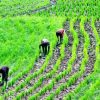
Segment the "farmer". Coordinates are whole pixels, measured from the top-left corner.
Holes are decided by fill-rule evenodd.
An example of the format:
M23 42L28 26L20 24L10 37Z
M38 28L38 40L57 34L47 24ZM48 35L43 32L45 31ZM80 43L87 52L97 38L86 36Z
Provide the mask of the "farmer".
M56 33L57 39L58 37L58 42L62 43L63 39L63 38L65 31L64 29L59 29Z
M0 83L0 86L4 85L4 81L5 81L7 86L8 76L9 68L5 66L0 69L0 73L2 74L2 83Z
M40 43L39 48L41 53L41 46L42 48L43 54L46 55L49 53L50 48L50 44L48 40L46 39L42 39L41 41L41 45Z

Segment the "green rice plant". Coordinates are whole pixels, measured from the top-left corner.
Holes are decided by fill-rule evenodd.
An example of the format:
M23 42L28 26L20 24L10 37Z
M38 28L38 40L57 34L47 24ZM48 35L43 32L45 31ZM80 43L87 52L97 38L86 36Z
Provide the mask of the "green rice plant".
M31 79L36 77L41 73L42 73L48 63L48 62L50 59L51 58L48 59L47 57L47 59L43 65L43 67L40 67L42 68L38 71L39 72L33 73L33 75L28 76L23 83L22 83L18 86L16 87L16 91L20 90L22 88L27 84L29 83ZM20 87L21 87L21 88L20 89Z
M0 100L4 100L3 96L0 96Z
M51 82L53 81L53 79L48 85L43 87L42 89L43 90L41 90L36 94L40 94L41 97L41 94L42 96L41 91L44 90L45 87L50 87L48 88L50 89L47 88L45 92L47 91L47 89L50 91L52 89L55 82ZM58 81L62 78L64 74L63 75L63 71L61 74L57 75L54 79L54 81ZM28 98L31 99L32 95L31 97ZM72 58L74 56L73 54ZM43 94L45 93L43 92L42 92ZM74 45L75 45L75 44L74 43ZM69 62L70 62L70 61L69 60ZM51 98L51 97L50 96L50 98Z
M56 42L55 39L52 45L51 43L51 50L49 54L46 59L47 59L45 65L41 68L42 69L37 72L32 74L34 75L30 75L30 77L27 77L25 82L21 82L23 83L21 84L14 89L17 91L21 89L25 86L25 83L26 85L29 81L30 80L34 77L36 77L40 74L39 73L43 72L43 69L45 69L47 63L50 59L50 58L52 55L52 46L55 46ZM31 68L31 66L29 67L24 71L26 72L23 72L23 74L19 74L19 76L17 76L17 78L15 78L16 81L18 77L21 75L23 76L23 75L28 72ZM14 81L10 82L12 86L14 83L11 83ZM31 64L30 63L30 65L31 65ZM14 80L15 79L13 79L13 80Z
M37 100L37 96L39 95L33 95L35 96L30 99L31 100Z
M57 71L59 66L61 62L61 57L63 56L60 56L57 61L55 66L54 66L53 70L48 73L50 74L47 74L46 78L47 77L51 78L53 74ZM42 95L42 92L44 95L45 91L47 91L48 88L49 92L53 87L54 82L53 81L52 79L52 84L48 85L50 86L44 87L44 89L40 90L40 93L38 94ZM40 82L41 78L44 78L42 77L40 77L38 81L40 84L38 85L33 84L35 85L30 89L28 89L30 90L26 92L30 93L31 90L31 92L35 89L40 85L42 84L42 82L41 80ZM61 55L65 52L63 50L63 53ZM25 94L27 93L25 92L24 92ZM62 43L62 45L63 45L63 44ZM37 83L36 82L36 84L37 84ZM18 96L19 96L19 95L18 94Z
M54 100L52 98L54 95L54 93L53 93L46 99L49 100Z
M99 50L100 42L98 41L100 41L98 32L97 31L94 24L96 19L93 17L92 16L91 26L93 29L94 34L96 39L96 51L95 49L96 55L96 61L94 65L95 67L94 66L94 71L100 71L98 69L100 62L100 57L99 59L100 54Z
M84 81L82 82L76 88L75 90L67 94L66 96L65 95L63 99L65 100L67 99L70 100L70 99L78 99L78 96L80 97L81 94L80 91L82 91L82 95L83 95L83 90L80 90L88 85L91 84L91 82L94 82L95 79L98 79L96 75L98 75L98 73L95 71L93 73L86 77L86 79L84 79ZM84 57L86 57L86 60L89 57L87 56L87 49L85 49L85 51L84 51ZM79 69L82 70L82 74L85 70L84 70L84 63L82 59L82 64L83 64L83 66ZM98 69L99 66L97 67L97 62L99 61L96 59L96 62L95 62L94 69ZM85 90L89 90L87 88L84 90L85 91ZM79 24L82 25L82 23ZM96 55L98 52L96 52ZM82 28L82 27L81 28ZM86 64L86 63L85 64ZM82 69L81 69L82 68ZM99 77L99 76L98 76ZM96 78L95 77L96 77ZM90 80L91 80L91 81ZM90 82L89 82L90 81ZM78 94L79 94L79 95ZM86 99L86 98L85 98Z
M89 0L84 0L86 1L82 0L81 1L77 0L70 0L72 1L68 0L63 0L65 1L61 0L57 0L56 3L57 4L53 7L45 11L40 12L36 15L44 16L42 15L48 16L53 15L62 16L67 16L72 18L73 17L88 16L88 18L91 18L91 16L95 16L96 18L100 18L99 10L100 2L99 0L91 0L93 1ZM52 14L51 13L52 11Z
M64 52L63 48L62 51L61 55L58 59L56 64L52 71L48 74L47 75L46 77L52 78L50 77L55 73L59 66L61 62L61 59ZM27 90L27 94L28 92L29 94L31 90L32 93L32 90L37 89L35 88L39 86L37 85L35 85L30 89L29 88L29 92ZM38 81L40 84L39 85L42 84L41 78L44 78L42 77L40 77L40 79ZM53 83L52 81L52 83L48 89L50 89L48 90L52 89ZM43 88L45 89L41 91L40 94L43 92L44 93L43 91L45 90L46 92L45 88L46 90L46 87ZM66 40L66 42L67 42L67 41ZM64 45L67 43L63 42L66 43ZM63 44L62 43L62 45L63 45ZM37 83L36 82L36 84L37 84ZM26 93L25 92L25 94L26 94Z
M86 85L90 85L92 81L92 84L94 82L95 84L95 78L96 80L95 76L96 78L96 73L94 71L92 74L86 77L86 79L85 79L76 87L74 91L70 92L65 96L64 97L63 99L65 100L68 99L69 100L71 98L72 99L76 99L77 98L78 99L78 95L79 97L80 99L80 95L82 95L83 95L83 92L82 88L86 87L86 89L84 91L89 89L87 88ZM91 82L88 81L91 80ZM79 96L78 94L80 93L80 94ZM82 94L81 93L79 92L82 92ZM89 87L90 86L88 86L88 87Z
M72 34L74 39L72 47L72 51L75 51L73 52L72 53L72 58L69 60L67 70L68 68L68 72L70 72L72 69L72 65L74 61L76 58L76 50L79 40L78 42L78 37L76 31L75 33L73 26L74 28L74 24L76 20L76 18L73 18L70 22L70 30ZM76 41L77 41L77 42L76 43Z
M10 0L6 1L1 1L0 3L0 7L1 5L0 10L1 14L0 15L3 16L16 16L21 15L26 13L27 14L33 13L31 12L36 9L41 8L41 7L46 5L49 4L49 0L41 1L43 0L34 0L36 1L32 0L29 1L27 0L26 1L22 0L23 1L18 0L16 3L16 0L12 1L8 1Z
M53 17L55 17L55 15L69 16L70 17L73 19L70 24L70 30L73 35L74 39L73 45L72 47L72 51L76 51L72 53L72 57L69 61L67 70L58 75L57 76L54 80L52 79L53 84L50 84L50 87L48 86L44 88L43 93L45 93L47 89L51 90L55 83L56 82L63 78L66 74L70 73L72 69L72 65L74 61L77 57L76 53L77 47L79 42L77 36L77 35L73 29L73 22L74 24L76 18L72 18L73 17L75 16L80 17L80 15L84 15L88 16L88 19L83 16L80 25L81 29L81 33L83 34L85 39L84 48L83 52L84 56L82 63L80 67L80 72L71 77L71 78L68 83L64 83L67 85L61 85L58 90L57 95L66 87L70 86L73 83L77 80L77 78L83 74L85 70L85 67L87 63L89 57L88 56L88 47L90 43L89 37L86 32L84 28L84 24L86 20L90 19L91 15L96 17L92 17L91 25L96 38L96 51L95 49L96 55L96 61L94 66L94 70L95 74L91 74L91 77L100 71L99 69L100 61L100 52L99 48L100 42L99 36L94 24L96 19L94 18L99 18L100 17L99 8L100 0L87 0L83 1L75 0L70 1L68 0L58 0L56 5L46 11L43 11L38 14L37 13L34 19L31 17L28 18L27 16L24 17L25 19L19 17L14 19L10 18L5 19L5 20L0 18L0 43L1 47L0 52L0 58L1 66L4 65L9 65L10 67L10 71L9 75L11 79L10 80L8 84L8 87L12 86L18 81L19 77L22 77L30 71L34 66L33 67L34 62L38 59L39 55L38 48L34 52L33 44L36 46L36 44L40 44L37 41L35 45L34 43L34 38L36 38L33 33L35 33L39 34L37 36L41 34L40 38L39 36L39 42L47 33L46 38L52 36L48 34L50 32L51 35L57 28L60 28L59 24L55 24L53 23L54 19L52 22L47 22L50 24L46 24L43 28L42 25L43 25L43 21L46 22L49 18L50 12L54 14ZM23 2L23 0L21 1L15 1L17 0L11 1L6 1L8 0L4 1L0 1L0 15L3 16L13 16L20 15L25 13L30 14L32 10L36 9L48 4L47 1L42 2L44 3L38 3L37 2L37 0L33 2L32 0L30 1L27 0ZM18 92L20 90L28 83L30 82L30 80L36 77L44 71L44 70L47 66L49 60L53 53L53 48L55 47L56 39L52 44L52 49L47 57L45 64L42 67L37 73L33 73L32 76L26 77L28 78L17 87L14 90ZM62 54L58 60L57 64L54 67L53 71L47 74L47 77L52 78L52 75L59 69L59 65L63 59L65 55L64 54L64 49L65 45L61 45L60 54ZM34 90L35 89L42 84L43 79L44 81L44 76L41 76L37 84L35 84L33 88L31 88L30 87L26 93L22 92L18 94L19 98L18 100L21 100L21 97L23 97L27 94L28 94L32 93L32 89ZM49 17L44 20L41 21L41 24L38 24L38 21L35 19L39 20L40 22L41 18L36 18L38 17L36 16L40 14L41 17L47 16ZM55 96L53 91L47 98L47 100L52 100ZM6 97L14 94L13 91L9 90L5 95ZM90 87L89 91L89 95L91 96L92 94L90 91L91 90L95 91L95 88ZM35 95L32 99L33 100L37 99L39 95ZM71 99L73 92L71 95L71 93L67 96L70 100ZM45 26L46 28L50 29L47 31L48 30L43 31ZM6 87L4 86L1 90L5 91ZM53 39L49 38L51 42L51 40L55 39L53 36ZM36 4L33 9L33 6L36 2L37 6ZM33 23L34 24L38 25L34 27ZM63 40L64 44L68 42L64 41ZM85 82L83 86L84 88L84 85L87 86ZM87 97L87 93L84 97L85 98ZM59 23L59 20L57 20L57 23ZM52 23L53 27L50 27ZM49 30L53 30L52 33ZM24 26L24 23L28 23L26 24ZM41 27L40 30L38 27ZM40 95L42 95L42 91L41 93ZM56 25L56 28L52 28L55 27ZM19 72L22 71L22 73ZM92 85L95 86L95 84ZM19 8L16 7L18 6ZM10 26L11 28L8 27ZM14 27L17 26L16 28ZM17 38L20 37L22 38ZM30 42L25 42L28 41ZM32 48L33 48L33 49L29 49ZM81 89L81 84L80 87Z
M60 93L60 91L63 91L64 88L67 88L68 86L71 86L72 84L74 84L79 77L82 76L85 70L85 66L86 66L85 60L87 56L87 54L84 54L84 57L82 61L83 63L81 64L81 66L80 66L80 71L71 76L70 79L66 83L64 83L58 87L58 89L56 89L56 91L54 92L54 97L52 97L52 99L55 97L56 94L56 91L58 91L58 89L60 89L59 92L57 92L57 93ZM86 50L87 51L87 49L84 48L84 50ZM80 24L84 26L84 23L83 24ZM86 61L88 61L88 57ZM89 44L87 46L89 46ZM48 96L47 98L49 98ZM83 22L83 19L82 19ZM85 31L82 31L85 32ZM83 28L83 27L82 28ZM84 33L83 33L84 34ZM87 40L86 40L87 41ZM85 43L86 43L86 42ZM88 47L87 47L88 48Z
M84 100L88 98L89 99L90 99L94 92L94 91L98 90L98 89L100 86L100 80L97 80L93 85L92 83L89 89L88 89L82 97L80 97L80 100Z

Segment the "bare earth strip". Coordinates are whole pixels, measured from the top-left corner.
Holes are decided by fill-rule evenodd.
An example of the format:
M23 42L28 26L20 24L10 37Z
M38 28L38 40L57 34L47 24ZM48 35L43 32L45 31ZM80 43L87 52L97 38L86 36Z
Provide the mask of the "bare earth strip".
M58 98L63 98L64 95L74 90L80 83L81 82L85 79L84 78L91 74L93 71L93 69L96 57L95 56L95 49L96 43L94 35L90 26L90 23L87 22L85 25L85 28L86 30L89 35L90 39L90 43L91 43L88 51L89 55L89 60L86 67L85 71L82 76L78 78L76 82L74 84L67 88L63 91L61 92L57 99L55 100L60 100Z
M60 85L64 83L69 79L70 79L71 76L78 71L82 60L83 55L82 50L83 52L83 47L84 39L82 35L83 34L79 34L79 29L78 31L79 26L79 22L78 20L75 24L75 26L74 26L76 31L77 31L79 39L79 44L77 48L77 58L73 64L72 67L73 67L71 72L63 78L55 85L54 86L53 90L49 92L44 96L42 96L44 97L40 99L43 100L48 96L50 95L50 93L54 92ZM56 96L55 100L57 99L58 100L62 98L58 96L57 96ZM63 66L62 65L62 67L63 67ZM64 70L63 69L63 71L64 71Z
M66 69L66 67L67 63L71 56L71 52L73 51L71 51L73 40L73 38L71 34L67 34L68 36L69 41L68 44L65 49L65 57L62 61L60 65L60 67L57 71L52 77L53 78L61 72L59 71ZM33 92L33 93L28 96L30 96L36 93L41 89L42 89L42 87L49 83L51 80L51 78L47 78L49 79L45 79L40 87L39 87L34 91ZM45 70L44 75L45 75L51 70L47 70L49 69L51 68L47 67L48 69L46 69L46 72ZM27 96L23 98L23 100L27 100L28 99ZM67 30L66 28L66 33L70 33L68 32L69 30L69 26ZM68 21L67 23L69 23ZM62 66L63 66L63 67L62 68Z

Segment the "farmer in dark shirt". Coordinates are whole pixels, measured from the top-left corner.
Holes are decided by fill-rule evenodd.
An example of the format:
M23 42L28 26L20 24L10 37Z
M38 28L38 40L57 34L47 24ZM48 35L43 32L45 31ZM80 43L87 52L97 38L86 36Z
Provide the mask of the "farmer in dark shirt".
M5 81L7 86L8 76L9 68L5 66L6 67L2 67L0 70L1 75L2 73L2 83L0 83L0 86L4 85L4 81Z
M57 39L58 37L58 42L62 43L65 30L63 29L59 29L56 33Z
M42 48L43 54L46 55L49 53L50 48L50 44L48 40L46 39L42 39L41 44L40 43L39 48L41 53L41 46Z

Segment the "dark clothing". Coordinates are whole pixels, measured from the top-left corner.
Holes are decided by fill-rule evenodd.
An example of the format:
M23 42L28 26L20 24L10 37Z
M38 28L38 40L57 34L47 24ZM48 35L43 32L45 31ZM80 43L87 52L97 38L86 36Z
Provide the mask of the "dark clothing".
M41 48L42 46L42 50L45 56L46 55L49 53L50 47L50 43L48 42L43 42L45 43L41 43L39 47L39 48L41 52Z
M59 32L56 32L56 35L58 39L58 41L60 40L60 42L62 41L63 38L63 35L60 33ZM59 39L60 38L60 39Z
M60 44L62 42L64 33L64 29L60 29L62 30L58 30L56 33L57 39L58 37L58 43L60 40Z
M2 74L2 83L3 85L5 80L7 85L8 77L9 68L7 67L3 67L0 69L0 73Z

